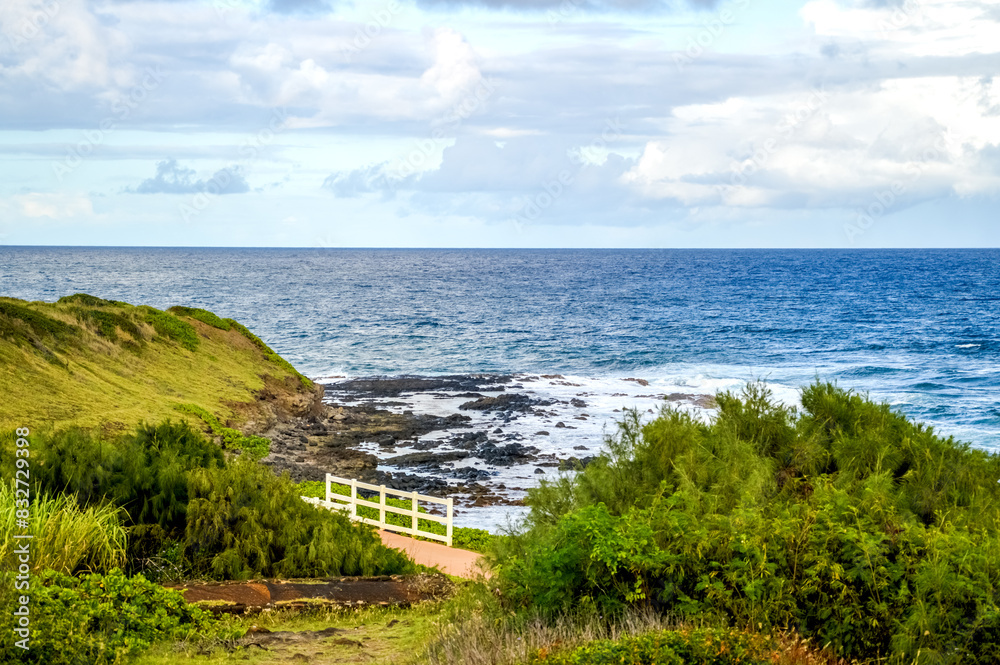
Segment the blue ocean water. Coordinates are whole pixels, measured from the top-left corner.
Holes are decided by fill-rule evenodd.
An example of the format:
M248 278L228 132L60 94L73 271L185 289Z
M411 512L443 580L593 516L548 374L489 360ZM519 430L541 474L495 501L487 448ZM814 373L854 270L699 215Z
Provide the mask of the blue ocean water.
M77 291L164 308L179 304L203 307L243 322L310 376L476 372L556 373L590 378L597 387L602 380L635 377L709 393L757 378L767 379L781 398L794 402L795 390L817 377L868 392L942 432L991 450L1000 449L1000 250L437 250L46 248L0 247L0 295L50 301Z

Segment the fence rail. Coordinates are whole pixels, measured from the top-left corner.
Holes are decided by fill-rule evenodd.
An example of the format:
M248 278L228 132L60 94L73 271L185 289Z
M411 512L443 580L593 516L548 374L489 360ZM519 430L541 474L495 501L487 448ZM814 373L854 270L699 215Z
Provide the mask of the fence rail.
M445 499L388 488L384 485L374 485L326 474L325 491L325 500L308 497L301 497L307 502L333 510L345 511L351 519L376 526L383 529L445 542L448 546L452 546L453 526L453 498ZM446 517L418 511L419 502L435 503L446 507ZM444 524L446 528L446 536L419 529L420 520L425 520ZM412 501L410 508L406 509L385 504L387 495L391 495ZM391 513L411 517L410 527L386 522L387 513ZM359 506L379 510L379 519L375 520L361 515L357 512ZM358 489L378 492L378 503L358 496ZM342 495L332 491L332 483L350 486L350 495Z

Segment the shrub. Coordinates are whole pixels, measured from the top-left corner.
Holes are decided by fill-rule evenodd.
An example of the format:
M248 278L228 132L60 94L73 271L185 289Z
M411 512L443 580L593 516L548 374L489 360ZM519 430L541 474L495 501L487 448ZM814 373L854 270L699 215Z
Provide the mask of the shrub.
M210 467L223 464L223 453L185 423L168 422L156 425L142 424L132 433L109 440L82 429L75 428L48 434L38 432L32 451L34 456L33 471L38 490L72 495L84 506L95 505L108 500L125 509L131 524L154 523L169 528L184 528L188 489L187 472L194 468Z
M598 640L572 649L550 653L548 649L542 649L530 660L530 664L547 663L554 665L681 665L697 663L701 665L770 665L779 646L776 641L761 635L728 629L701 628L658 631L611 640Z
M120 571L113 571L104 576L94 574L76 578L48 571L31 581L31 634L30 649L25 651L15 646L13 637L14 619L11 611L0 613L0 630L6 637L0 644L0 661L50 665L110 665L124 662L127 657L144 649L157 640L211 636L228 637L235 636L203 610L185 603L180 593L162 588L140 576L128 578ZM2 596L5 608L12 607L13 593L5 583Z
M630 605L645 605L691 618L774 629L792 628L850 658L880 658L892 663L952 663L973 644L990 645L1000 598L1000 457L940 437L887 407L829 384L818 383L803 389L801 412L774 403L764 385L749 385L742 395L718 394L719 413L707 424L669 407L647 424L635 413L627 414L604 456L573 478L547 484L528 495L532 512L524 531L494 543L494 578L508 606L558 612L583 604L613 614Z
M138 326L131 320L125 316L117 313L96 309L76 308L74 313L78 320L91 324L96 328L98 335L116 343L119 339L119 330L127 333L131 339L126 346L134 350L138 350L144 344L145 340Z
M371 528L351 521L345 516L318 509L302 501L295 485L287 476L276 477L271 470L249 460L239 459L225 468L201 469L192 472L192 491L186 531L187 554L197 564L196 571L216 578L243 579L259 576L272 577L307 577L337 575L367 575L411 572L415 569L402 553L384 547Z
M59 349L77 340L79 336L79 329L60 320L43 314L23 305L21 301L3 298L0 302L0 338L5 338L20 346L29 346L35 348L47 362L66 368L66 363L54 354L53 349Z
M157 334L173 341L191 351L197 350L200 340L194 327L190 324L169 313L158 310L149 306L140 306L136 308L141 314L146 322L152 325Z
M125 559L126 537L119 509L108 504L81 508L73 498L61 495L36 494L31 498L28 529L17 528L15 494L8 484L0 484L0 566L4 570L17 570L14 548L19 542L13 539L13 534L30 533L31 567L35 570L50 569L65 573L84 571L105 572L122 565Z
M229 322L219 317L212 312L204 309L179 306L175 306L166 310L170 313L180 316L186 316L195 319L215 328L225 331L231 330L232 326Z
M72 304L81 305L87 307L104 307L126 304L119 301L111 301L87 294L83 293L79 293L68 296L64 296L58 299L56 303L63 304Z

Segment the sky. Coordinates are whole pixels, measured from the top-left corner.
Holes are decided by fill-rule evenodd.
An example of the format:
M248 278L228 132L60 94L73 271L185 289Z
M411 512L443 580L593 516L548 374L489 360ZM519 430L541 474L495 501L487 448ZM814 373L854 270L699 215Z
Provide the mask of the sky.
M1000 3L981 0L43 0L4 0L0 6L0 243L11 245L386 247L998 247L1000 242Z

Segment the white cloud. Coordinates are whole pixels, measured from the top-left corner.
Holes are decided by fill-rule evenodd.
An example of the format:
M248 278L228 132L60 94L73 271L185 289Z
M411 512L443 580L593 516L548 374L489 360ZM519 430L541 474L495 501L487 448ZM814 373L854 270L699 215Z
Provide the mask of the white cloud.
M801 11L802 18L813 27L817 36L852 41L872 42L881 51L891 50L911 56L957 57L972 54L996 53L1000 48L1000 21L996 20L996 4L972 0L905 0L877 5L873 3L861 4L847 4L833 0L813 0L805 5Z
M92 202L88 197L79 195L63 193L41 193L37 192L13 196L3 203L3 207L10 212L32 219L47 218L58 221L68 218L83 217L94 217L94 212Z

